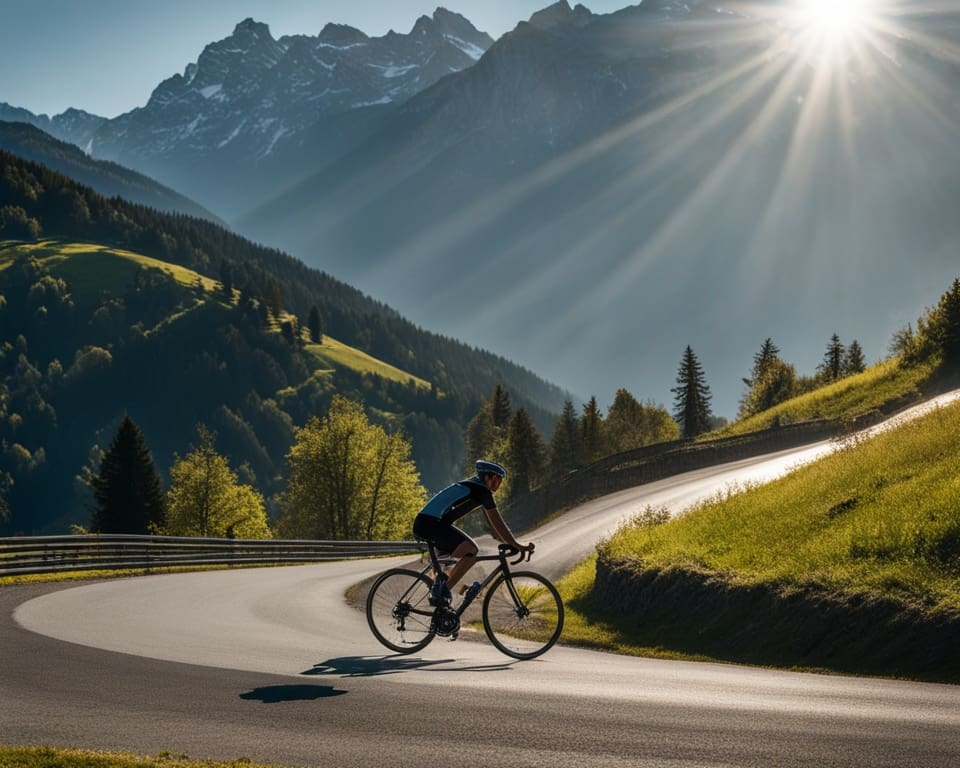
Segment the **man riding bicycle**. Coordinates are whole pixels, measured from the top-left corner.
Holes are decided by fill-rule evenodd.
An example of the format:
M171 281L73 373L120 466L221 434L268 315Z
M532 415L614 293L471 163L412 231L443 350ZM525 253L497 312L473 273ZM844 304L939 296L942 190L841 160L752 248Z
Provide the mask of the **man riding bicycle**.
M500 514L493 496L500 487L506 475L506 468L494 462L482 460L476 462L476 475L453 484L436 494L423 508L414 520L413 531L415 537L433 543L439 552L456 558L457 562L436 580L429 600L434 605L449 604L452 597L451 590L475 563L479 548L473 539L452 523L481 506L494 538L522 552L533 551L533 543L525 545L519 544Z

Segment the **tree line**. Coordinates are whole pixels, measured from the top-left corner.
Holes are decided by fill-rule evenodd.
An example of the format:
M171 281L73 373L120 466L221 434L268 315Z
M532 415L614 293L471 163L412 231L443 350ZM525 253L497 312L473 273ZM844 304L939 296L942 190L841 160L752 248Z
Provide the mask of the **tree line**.
M215 447L216 434L200 423L196 430L196 441L184 457L175 456L171 467L169 487L165 491L144 434L131 417L125 416L108 449L101 455L98 471L88 471L85 479L94 499L89 530L98 533L154 534L160 535L264 539L274 537L332 540L403 540L409 538L413 518L424 502L426 494L413 461L409 442L401 432L390 432L369 422L361 405L337 395L324 417L312 417L297 433L286 459L289 468L287 488L280 497L280 516L271 524L263 495L242 479Z
M197 427L198 442L185 457L174 459L169 490L164 492L141 430L126 416L96 473L88 472L87 482L97 499L91 526L93 531L252 538L267 538L275 532L283 537L321 539L404 539L410 535L410 524L426 498L405 435L369 423L361 404L337 395L324 417L312 417L298 432L287 457L289 480L281 502L281 514L273 526L268 522L262 497L251 486L242 484L226 459L214 450L214 435L203 424ZM641 403L625 389L619 389L605 417L592 397L579 414L568 399L547 444L523 408L513 409L507 388L498 384L467 427L465 440L470 458L487 457L506 463L510 471L500 497L513 498L600 457L678 438L708 412L709 392L696 356L688 345L677 374L675 413L672 417L662 406ZM947 375L960 374L960 282L958 278L936 306L924 313L915 332L911 326L896 334L890 348L904 366L935 359ZM862 352L856 342L845 348L834 333L813 380L825 384L864 370ZM750 395L768 380L772 371L785 369L775 344L767 337L753 361L752 376L743 380L748 389L743 403L759 402Z

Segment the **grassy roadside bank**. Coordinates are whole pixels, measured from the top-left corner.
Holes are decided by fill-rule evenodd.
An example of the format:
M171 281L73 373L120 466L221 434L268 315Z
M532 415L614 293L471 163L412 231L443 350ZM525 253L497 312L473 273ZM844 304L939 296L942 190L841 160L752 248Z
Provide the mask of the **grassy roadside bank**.
M703 435L700 439L714 439L749 434L776 426L820 419L847 419L874 411L889 413L901 407L918 401L937 388L936 372L938 360L931 360L909 366L902 366L898 359L890 359L877 364L861 373L845 377L838 381L793 398L755 415L740 419L718 430Z
M600 546L598 556L563 579L562 588L572 615L564 639L639 654L705 658L786 667L798 667L960 682L960 663L954 650L960 640L960 452L960 405L953 405L870 440L848 441L834 454L764 487L731 490L662 525L655 510L649 510Z
M170 753L162 753L155 757L140 756L128 753L102 752L68 749L56 749L45 747L0 747L0 765L4 768L281 768L277 766L254 763L245 758L227 762L202 759L191 759L186 756L175 756Z

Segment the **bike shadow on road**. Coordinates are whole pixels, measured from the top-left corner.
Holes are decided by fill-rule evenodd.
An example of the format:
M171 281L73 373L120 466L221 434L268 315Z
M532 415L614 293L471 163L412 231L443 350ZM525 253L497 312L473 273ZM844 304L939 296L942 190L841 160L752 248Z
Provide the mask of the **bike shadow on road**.
M457 666L457 659L424 659L399 655L390 656L354 656L333 658L316 664L310 669L300 673L304 675L333 675L351 677L363 677L404 673L416 671L472 672L502 671L510 669L516 661L485 665L471 665Z

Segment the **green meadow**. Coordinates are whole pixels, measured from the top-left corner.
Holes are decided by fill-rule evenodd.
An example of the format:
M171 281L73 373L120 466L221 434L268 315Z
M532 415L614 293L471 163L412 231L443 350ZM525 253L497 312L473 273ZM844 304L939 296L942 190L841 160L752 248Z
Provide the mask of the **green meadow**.
M206 293L221 290L221 283L187 268L129 251L96 244L77 243L48 239L36 243L0 242L0 272L10 267L17 258L28 255L42 263L53 276L65 280L74 299L84 305L96 304L103 294L121 295L128 289L136 274L143 269L156 269L170 275L177 283L186 287L200 286ZM318 369L345 368L364 374L374 374L389 380L405 384L412 382L418 387L429 388L431 383L324 334L322 344L306 343L305 350L316 362ZM275 330L279 332L279 323L274 323Z
M317 362L319 368L345 367L364 373L375 374L385 379L405 384L412 382L418 387L430 389L430 382L415 376L324 334L321 343L307 343L305 349Z
M74 298L81 303L88 304L97 301L104 291L118 296L124 292L140 269L158 269L170 275L179 283L186 286L202 285L205 291L215 290L221 284L189 269L129 251L96 244L70 243L53 240L45 240L35 243L0 243L0 271L7 269L19 256L30 255L46 266L52 275L66 281Z

